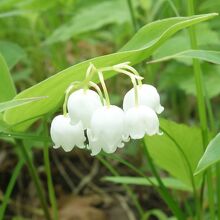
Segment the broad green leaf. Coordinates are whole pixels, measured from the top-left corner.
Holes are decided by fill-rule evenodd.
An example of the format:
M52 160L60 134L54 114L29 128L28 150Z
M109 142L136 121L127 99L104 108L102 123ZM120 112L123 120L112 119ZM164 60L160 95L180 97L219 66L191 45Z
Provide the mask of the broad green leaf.
M181 17L164 19L149 24L140 29L128 43L117 53L112 54L91 59L78 64L66 69L34 86L20 93L20 94L15 97L18 99L39 96L48 96L48 98L31 104L27 104L24 108L22 106L6 111L4 117L7 123L11 125L16 124L31 119L36 118L53 110L59 106L63 100L64 92L71 83L76 80L82 80L90 62L91 62L98 68L109 66L119 63L129 61L133 65L142 61L148 57L165 41L179 30L192 25L209 19L217 14L207 14L205 15L200 15L189 17ZM106 79L116 74L112 72L108 72L105 76ZM26 129L31 123L25 123L23 127L19 127L19 129Z
M0 102L6 101L12 99L16 95L16 91L15 86L12 79L6 63L2 55L0 53Z
M203 152L202 138L200 129L195 127L191 127L162 119L164 120L160 120L160 126L164 133L164 134L160 136L156 135L151 137L147 136L145 140L146 145L149 151L151 156L157 165L168 172L173 176L181 181L185 184L190 187L192 186L191 181L191 177ZM195 180L196 181L196 185L198 188L202 176L198 176ZM189 166L191 170L191 174L189 171ZM177 148L181 148L181 151Z
M220 64L220 52L218 51L199 50L198 50L186 50L188 51L183 51L179 53L170 55L165 57L148 62L149 63L154 63L167 61L173 59L183 58L187 58L191 59L194 58L209 62L216 64Z
M21 60L26 57L26 54L24 50L18 45L14 43L7 41L0 41L0 52L4 57L8 65L9 69L11 69Z
M30 98L16 99L9 101L5 102L1 102L0 105L0 112L6 111L6 110L14 108L18 106L20 106L30 103L41 100L46 98L48 97L32 97L34 98ZM28 109L27 110L28 112Z
M198 165L195 171L195 175L199 174L200 173L212 165L220 161L220 133L214 137L208 145L205 152L204 153L198 164Z
M152 181L155 186L158 186L157 179L156 181L155 177L150 177L149 176L150 182L147 178L143 177L139 177L121 176L106 176L108 177L104 177L103 180L108 181L115 183L126 184L133 185L137 185L152 186L151 182L150 181ZM163 177L162 180L166 187L172 189L186 191L191 191L191 187L189 187L178 180L170 177Z
M126 1L122 0L113 0L109 1L101 1L92 5L83 8L74 15L70 21L57 28L52 34L44 43L49 44L61 41L66 41L72 37L86 32L95 30L100 28L108 24L117 23L123 23L129 21L130 17L129 10Z

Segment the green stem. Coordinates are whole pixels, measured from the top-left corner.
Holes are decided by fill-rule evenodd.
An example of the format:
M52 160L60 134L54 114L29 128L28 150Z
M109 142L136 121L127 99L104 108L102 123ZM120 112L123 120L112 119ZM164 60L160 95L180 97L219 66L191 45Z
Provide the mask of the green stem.
M192 169L189 161L185 153L181 147L178 143L166 130L161 127L160 128L170 139L175 145L183 158L186 164L187 168L189 172L189 178L190 178L193 190L193 192L195 199L195 203L196 211L198 219L201 219L201 215L200 210L201 209L200 205L200 201L199 196L197 192L195 183Z
M194 76L196 85L197 98L198 102L198 108L200 123L202 133L203 141L203 147L205 151L205 149L208 143L209 138L208 135L207 114L206 116L205 95L204 88L203 84L201 67L199 62L198 59L193 59ZM210 168L207 172L207 179L208 195L210 214L210 219L213 220L215 219L214 197L214 191L212 185L212 171ZM198 49L197 43L196 34L194 27L190 27L189 31L191 44L191 48L194 49ZM188 15L192 17L195 13L194 6L194 1L192 0L188 0Z
M52 177L51 172L50 164L49 153L49 147L47 142L45 142L44 145L45 145L43 149L44 159L45 169L47 177L47 184L49 193L49 197L53 212L53 220L58 220L58 212L56 199L55 192L53 185ZM44 125L44 131L47 136L48 136L48 131L46 119L45 118Z
M138 107L138 101L139 103L138 94L138 87L135 79L132 77L131 80L134 88L135 102L135 106Z
M177 17L181 16L180 15L177 8L173 2L172 0L167 0L171 7Z
M80 88L81 88L80 82L78 81L74 81L76 82L71 83L71 85L67 88L65 92L65 96L63 106L63 115L66 116L67 114L67 104L69 96L72 92Z
M147 160L151 169L151 170L157 181L160 189L160 191L163 196L163 197L175 216L179 219L177 220L185 220L185 217L183 213L179 207L178 207L177 203L172 197L169 193L167 189L163 183L154 165L153 160L152 160L147 148L146 144L144 144L144 152Z
M210 218L211 220L215 220L215 210L214 195L215 195L214 192L213 187L212 174L212 170L210 169L208 170L207 171L207 180L208 196L209 206L210 214Z
M92 79L94 66L91 62L89 66L87 69L86 74L86 79L85 77L86 81L88 79L90 79L90 76ZM84 90L85 92L88 88L88 85L90 81L87 81L88 82L84 84Z
M102 86L105 97L107 107L111 106L110 105L110 100L106 85L104 79L103 75L101 71L98 71L98 74L100 82Z
M128 5L131 18L134 31L135 32L138 30L137 21L136 21L134 8L132 2L132 0L127 0L127 3Z
M210 128L212 132L212 139L217 132L216 124L215 126L215 121L212 107L211 102L208 96L206 96L206 103L208 114L210 124ZM217 207L220 207L220 176L220 163L217 163L215 166L216 182L217 199ZM220 208L218 208L217 211L217 216L218 220L220 220ZM207 95L207 91L205 91L206 93Z
M20 172L22 167L23 167L24 161L20 159L15 168L11 177L5 193L3 199L3 201L0 208L0 220L3 220L4 218L4 214L6 209L9 202L10 197L16 182L18 176Z
M126 74L131 77L131 73L135 75L138 82L138 85L142 85L142 81L140 81L144 78L142 77L141 77L139 73L136 69L129 65L128 66L129 62L128 62L126 63L119 64L114 66L113 68L116 68L116 71ZM123 69L126 69L130 71L131 72L129 72Z
M29 170L31 176L35 185L40 201L42 207L44 212L45 218L47 220L51 220L50 214L49 211L46 200L40 180L35 167L32 160L26 147L22 142L23 141L17 140L18 144L19 142L21 153L25 160Z
M217 163L216 168L216 180L217 186L216 184L217 188L217 200L218 206L216 207L218 207L217 211L218 209L217 217L218 215L218 220L220 220L220 163Z
M103 106L104 104L104 98L101 90L97 84L91 81L89 82L89 86L93 87L97 92L99 95L101 99Z

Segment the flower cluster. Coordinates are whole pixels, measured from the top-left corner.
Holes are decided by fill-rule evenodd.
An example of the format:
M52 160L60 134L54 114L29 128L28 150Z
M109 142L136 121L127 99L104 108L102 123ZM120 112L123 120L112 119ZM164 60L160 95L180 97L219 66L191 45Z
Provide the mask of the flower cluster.
M67 152L72 150L74 146L81 148L86 148L90 150L92 155L96 155L102 150L108 153L112 153L116 151L116 149L124 147L124 143L132 139L139 139L143 138L145 134L149 135L160 134L159 129L159 122L157 114L160 114L164 109L160 104L160 97L155 87L147 84L142 84L141 80L143 79L134 68L128 65L128 63L124 63L101 69L96 69L94 65L90 64L87 71L85 81L72 83L67 89L64 104L64 114L56 116L52 121L50 131L52 140L54 143L54 148L62 147ZM102 73L105 71L111 71L113 70L126 75L130 77L134 87L125 94L123 102L123 109L110 103L109 97ZM90 80L96 72L98 74L104 95L102 93L101 89L94 83ZM94 87L96 91L90 89L89 87Z

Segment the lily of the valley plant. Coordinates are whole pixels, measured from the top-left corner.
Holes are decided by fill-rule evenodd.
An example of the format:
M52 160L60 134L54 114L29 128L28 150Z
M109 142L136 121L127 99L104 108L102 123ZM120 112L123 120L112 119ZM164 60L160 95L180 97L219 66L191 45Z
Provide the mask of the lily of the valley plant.
M65 100L63 106L63 115L59 115L54 118L51 124L51 137L54 143L54 148L62 147L67 152L72 150L76 146L80 148L86 148L90 150L92 155L96 155L102 150L107 153L111 153L115 152L117 148L123 148L126 142L130 139L139 139L143 138L145 134L150 135L161 134L159 130L159 120L157 114L160 114L164 109L160 103L160 97L155 87L147 84L142 84L142 77L140 77L137 71L126 62L109 67L98 69L91 63L88 67L84 81L72 83L67 89L65 95ZM123 102L123 109L115 105L111 105L109 95L104 81L103 72L111 70L129 76L134 87L126 93ZM102 91L98 85L91 81L95 73L98 74L102 89ZM90 89L90 87L94 87L95 91Z

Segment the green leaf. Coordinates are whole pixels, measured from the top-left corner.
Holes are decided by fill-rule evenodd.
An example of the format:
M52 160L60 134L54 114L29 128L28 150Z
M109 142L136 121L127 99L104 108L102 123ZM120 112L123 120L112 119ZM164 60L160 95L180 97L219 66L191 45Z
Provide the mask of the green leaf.
M206 92L209 98L212 98L220 94L220 86L219 88L220 80L220 67L219 65L215 65L207 64L208 65L203 65L203 69L204 73L203 79L205 86L206 89L207 87L207 91ZM188 94L196 96L196 88L194 79L193 74L192 75L189 68L187 75L185 71L185 73L183 73L183 78L185 74L185 81L184 79L181 83L180 81L180 88L182 89ZM188 77L187 76L188 73Z
M220 161L220 133L218 133L210 142L207 147L206 150L203 155L199 162L194 174L196 175L200 173L212 165Z
M52 7L56 4L57 4L57 2L52 0L46 0L48 1L42 0L24 0L22 1L17 3L16 6L18 8L22 10L30 10L32 13L38 11L46 10Z
M143 177L139 177L121 176L106 176L108 177L104 177L103 180L108 181L115 183L126 184L133 185L137 185L152 186L151 181L155 184L154 185L158 186L158 183L155 177L149 177L150 181L147 178ZM191 188L184 184L178 180L170 177L163 177L162 180L166 187L172 189L184 191L191 191Z
M216 64L220 64L220 52L216 51L200 50L186 50L188 51L183 51L179 53L178 53L163 57L159 59L154 60L147 63L155 63L167 61L171 59L185 58L189 58L190 59L194 58L209 62Z
M149 24L140 29L128 43L117 53L94 58L83 62L66 69L34 86L20 93L20 94L15 97L18 99L39 96L48 96L48 99L43 100L34 103L28 104L24 107L21 106L7 111L5 112L4 117L7 123L13 125L39 116L47 113L53 110L59 106L63 100L64 92L69 85L74 81L83 79L89 64L91 62L98 68L100 68L113 65L118 63L130 61L132 66L133 65L140 62L148 57L165 41L179 30L192 25L209 19L217 15L213 12L212 14L200 15L189 17L181 17L164 19ZM33 121L25 123L20 129L26 129ZM105 76L106 79L116 74L112 72L108 72ZM25 109L28 108L28 111Z
M46 41L45 43L48 44L67 40L74 36L98 29L108 24L117 23L123 23L130 20L129 10L127 7L126 1L122 0L112 0L110 1L100 1L92 5L84 7L74 15L70 21L63 25L57 28L52 34Z
M167 41L157 50L155 52L153 55L153 59L158 59L182 52L188 50L192 49L191 48L190 38L188 32L184 31L181 31L175 36ZM219 43L219 37L217 32L213 31L208 23L202 23L197 25L195 29L196 31L198 44L199 48L211 48L209 47L215 48ZM192 62L192 60L190 60L180 59L176 58L178 61L191 66ZM212 39L211 41L209 40Z
M14 10L12 11L1 13L0 14L0 19L3 18L11 17L16 16L23 16L30 15L30 16L34 14L30 11L24 11L18 10Z
M26 57L26 54L24 50L18 45L14 43L6 41L0 41L0 52L4 57L8 65L9 69L11 69L21 60Z
M193 173L201 156L203 152L202 138L200 129L195 127L191 127L162 119L164 120L160 120L160 126L164 133L164 134L160 136L156 135L151 137L147 136L145 138L145 142L147 146L151 156L156 164L176 178L178 179L188 186L192 188L191 180L190 176L193 178ZM196 176L198 177L193 179L196 181L196 186L199 187L201 178L201 176ZM191 173L189 172L189 168L191 169ZM181 151L177 148L180 147Z
M16 91L15 86L12 79L6 63L2 55L0 53L0 102L6 101L12 99L16 95Z
M166 90L166 91L173 88L177 88L183 90L186 94L192 96L190 95L196 96L196 88L193 73L192 75L192 70L190 66L183 65L179 65L179 63L177 62L172 62L172 64L168 65L166 65L160 78L159 85L159 89L162 90ZM204 63L203 66L203 79L205 86L207 89L206 93L209 98L212 98L220 94L220 65L213 65L209 63Z
M39 101L48 97L35 97L31 98L17 99L9 101L0 103L0 112L6 111L6 110L14 108L18 106L22 106L26 104L36 102L34 101ZM29 109L25 110L28 111L28 110Z

